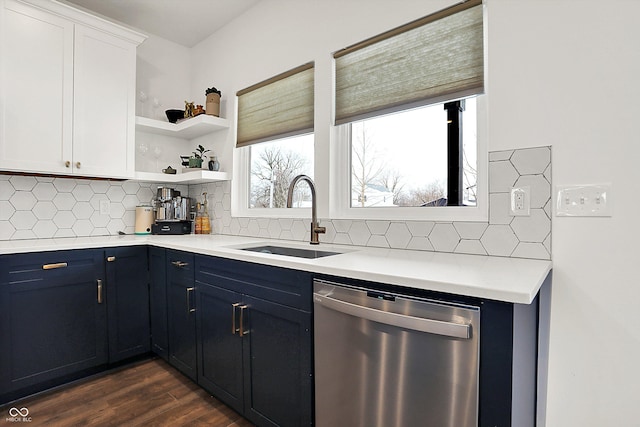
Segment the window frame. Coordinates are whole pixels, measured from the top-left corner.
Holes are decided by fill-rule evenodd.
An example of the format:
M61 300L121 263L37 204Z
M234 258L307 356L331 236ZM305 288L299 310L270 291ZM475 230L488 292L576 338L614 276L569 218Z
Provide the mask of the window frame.
M331 143L331 161L337 173L331 174L330 213L330 219L407 221L411 220L430 221L468 221L479 222L488 220L488 159L486 129L487 94L477 96L477 170L478 174L477 187L477 201L476 206L405 207L351 207L351 155L350 124L335 126Z

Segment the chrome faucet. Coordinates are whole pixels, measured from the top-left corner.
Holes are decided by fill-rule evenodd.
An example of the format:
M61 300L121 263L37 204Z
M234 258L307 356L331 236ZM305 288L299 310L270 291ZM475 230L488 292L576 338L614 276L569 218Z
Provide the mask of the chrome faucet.
M294 188L299 180L303 180L307 182L311 190L312 202L312 214L311 231L310 244L315 245L319 244L318 235L326 232L326 227L320 227L317 218L316 197L315 186L312 179L306 175L297 175L292 181L288 189L287 204L287 208L291 208L292 206Z

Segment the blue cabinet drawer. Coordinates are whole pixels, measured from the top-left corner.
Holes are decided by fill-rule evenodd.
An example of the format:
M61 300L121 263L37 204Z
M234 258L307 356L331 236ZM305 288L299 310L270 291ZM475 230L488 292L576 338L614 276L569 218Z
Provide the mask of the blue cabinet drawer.
M209 256L195 256L195 275L196 283L209 284L277 303L310 312L312 303L311 299L312 277L311 273L295 270Z

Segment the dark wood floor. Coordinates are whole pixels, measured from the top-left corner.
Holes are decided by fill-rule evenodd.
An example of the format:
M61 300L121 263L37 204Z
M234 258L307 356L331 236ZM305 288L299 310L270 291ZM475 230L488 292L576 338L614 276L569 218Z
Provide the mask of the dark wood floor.
M45 393L23 399L0 407L0 420L4 421L10 408L28 408L31 419L29 426L188 426L228 427L252 427L250 423L185 377L162 360L154 359L139 363Z

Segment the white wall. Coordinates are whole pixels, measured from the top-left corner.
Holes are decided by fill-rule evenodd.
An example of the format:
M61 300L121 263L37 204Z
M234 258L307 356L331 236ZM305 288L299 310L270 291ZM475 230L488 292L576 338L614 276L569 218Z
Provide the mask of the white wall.
M170 109L184 109L184 100L193 101L204 105L204 96L197 98L191 98L191 76L192 72L191 61L191 50L185 47L151 34L137 49L136 115L166 121L165 110ZM171 166L177 169L181 168L179 155L189 155L195 148L198 143L188 143L181 139L144 132L136 132L136 171L158 172L162 169ZM147 95L146 102L141 102L141 92ZM154 100L159 102L159 106L154 106Z
M136 86L138 93L136 99L136 114L140 116L166 120L165 109L184 109L184 101L190 96L191 82L191 57L190 50L185 47L156 36L151 35L137 48L137 77ZM139 95L140 91L148 95L148 100L142 105ZM153 101L155 97L161 105L154 111Z
M640 114L640 44L640 2L634 0L598 1L533 1L489 0L489 82L490 104L489 145L491 150L546 144L553 145L553 185L612 182L615 197L614 214L611 218L552 218L554 278L553 279L547 419L547 426L640 426L640 331L637 327L640 315L636 307L640 294L637 277L639 229L637 213L640 202L635 196L639 179L640 141L638 125Z
M640 90L639 0L486 0L488 11L488 41L489 151L553 145L554 185L612 182L616 199L613 218L553 218L553 279L547 413L547 427L595 426L640 426L640 331L636 326L640 318L635 306L640 299L640 286L636 286L637 244L640 238L636 211L640 210L640 201L635 197L640 153L638 126ZM424 15L451 2L447 1L402 1L402 7L391 7L384 1L352 1L295 2L275 1L263 2L192 50L193 75L192 96L212 84L223 90L227 113L234 110L233 95L237 90L308 61L315 59L319 83L330 81L330 53L349 44ZM316 114L317 140L327 142L331 103L328 92L317 93L319 110ZM226 140L214 142L230 161L234 135L230 131Z

